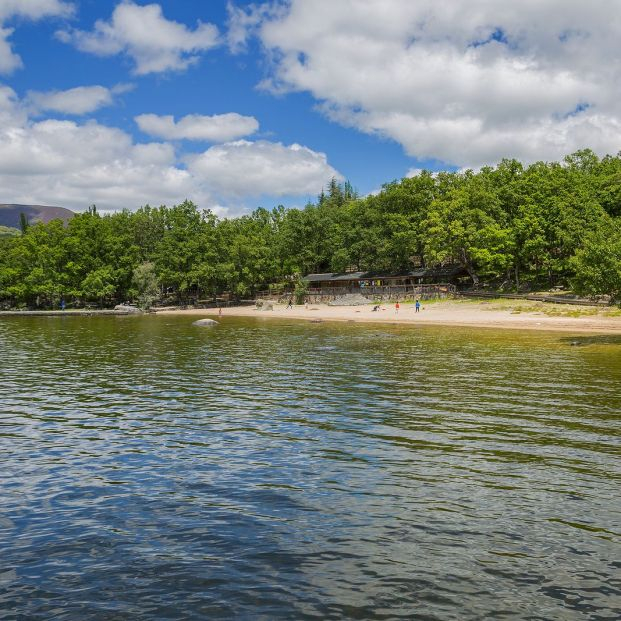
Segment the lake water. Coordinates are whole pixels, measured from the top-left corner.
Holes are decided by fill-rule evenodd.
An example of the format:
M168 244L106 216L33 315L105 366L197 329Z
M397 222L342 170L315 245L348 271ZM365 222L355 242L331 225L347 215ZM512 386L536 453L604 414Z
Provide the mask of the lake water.
M57 620L196 619L572 619L609 620L621 618L621 338L529 333L223 318L217 329L193 328L190 317L0 318L0 619Z

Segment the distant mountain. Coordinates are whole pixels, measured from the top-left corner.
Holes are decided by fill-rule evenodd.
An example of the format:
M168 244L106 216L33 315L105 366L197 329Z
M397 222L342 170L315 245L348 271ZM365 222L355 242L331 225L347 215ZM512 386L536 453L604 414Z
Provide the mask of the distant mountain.
M0 226L16 228L20 228L20 213L24 213L31 224L38 222L46 223L54 219L61 219L66 222L76 214L72 211L61 207L34 205L7 204L0 204Z

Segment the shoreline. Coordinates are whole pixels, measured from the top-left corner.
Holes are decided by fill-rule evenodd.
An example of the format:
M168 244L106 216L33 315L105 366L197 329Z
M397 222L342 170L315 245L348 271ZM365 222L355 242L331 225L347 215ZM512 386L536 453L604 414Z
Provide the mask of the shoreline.
M127 311L108 309L71 309L67 310L16 310L0 311L0 317L19 316L27 317L28 316L72 316L76 317L87 316L126 316L132 314Z
M424 302L420 312L416 314L414 304L402 303L397 313L394 304L382 304L379 311L373 312L373 304L361 306L331 306L324 304L297 305L288 310L284 304L273 304L273 310L259 310L253 306L222 307L222 317L250 317L266 319L295 320L318 323L323 322L340 322L395 325L415 327L428 326L455 328L477 328L503 330L520 330L591 334L621 334L621 312L612 308L585 309L585 307L510 300L443 300ZM60 317L126 316L132 314L123 310L101 309L62 310L33 311L23 310L0 311L0 317L36 317L53 316ZM143 315L170 315L218 318L220 309L216 308L203 309L197 308L168 308L159 310L155 309Z
M318 323L325 322L377 323L410 326L432 326L540 331L554 331L559 332L621 334L621 316L606 316L605 311L585 312L584 307L555 309L553 304L546 303L546 311L559 312L558 317L547 314L534 303L524 310L522 305L507 305L491 303L487 301L467 302L451 300L424 304L420 312L416 314L414 304L401 304L397 313L393 304L382 304L379 311L372 311L373 305L357 306L330 306L326 304L312 304L286 309L285 305L274 304L273 310L263 311L250 306L222 307L222 317L250 317L272 319L294 319ZM157 311L157 315L186 315L194 317L200 315L212 318L219 316L219 308L207 309L181 309ZM571 313L582 313L572 317Z

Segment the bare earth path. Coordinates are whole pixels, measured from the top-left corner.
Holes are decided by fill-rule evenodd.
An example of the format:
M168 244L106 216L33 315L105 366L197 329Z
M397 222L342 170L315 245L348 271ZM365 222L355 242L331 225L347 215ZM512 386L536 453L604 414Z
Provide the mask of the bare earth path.
M250 306L222 308L222 316L228 316L333 321L344 321L405 324L410 325L434 325L510 329L621 334L621 313L617 310L531 302L501 300L487 301L451 300L438 302L424 302L421 311L416 314L414 304L401 304L398 312L393 304L383 304L378 312L372 311L373 305L352 307L348 306L330 306L323 304L313 304L286 309L284 305L275 305L272 311L262 311ZM218 309L162 310L158 314L196 315L213 317L219 314Z

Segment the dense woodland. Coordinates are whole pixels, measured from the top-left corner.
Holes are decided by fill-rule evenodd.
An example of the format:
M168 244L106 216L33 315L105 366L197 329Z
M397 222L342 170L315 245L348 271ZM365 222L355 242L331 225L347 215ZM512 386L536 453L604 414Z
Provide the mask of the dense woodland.
M349 183L332 182L325 192L303 209L261 208L241 217L221 219L187 201L174 207L144 207L103 216L93 207L64 224L60 221L31 225L23 221L21 234L12 236L0 230L0 298L5 306L56 307L61 299L77 305L89 302L106 305L129 299L145 302L163 294L178 300L207 299L226 291L242 299L270 286L294 283L297 276L309 272L359 270L398 271L420 263L430 266L459 262L471 276L473 286L487 285L506 290L526 290L564 284L585 295L608 295L615 302L621 301L621 154L599 158L587 149L566 157L562 163L537 163L526 166L512 159L478 171L428 173L385 184L379 194L359 198Z

